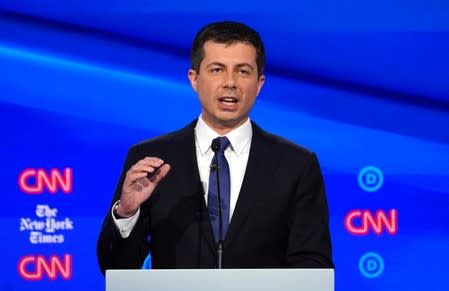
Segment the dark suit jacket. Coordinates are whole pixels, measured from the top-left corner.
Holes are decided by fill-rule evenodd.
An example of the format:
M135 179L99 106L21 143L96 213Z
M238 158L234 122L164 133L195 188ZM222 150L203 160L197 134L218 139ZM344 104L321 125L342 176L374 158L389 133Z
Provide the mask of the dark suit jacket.
M280 268L287 267L310 268L333 268L331 253L331 243L328 225L328 210L321 171L315 154L286 140L267 133L252 122L253 134L248 163L243 183L224 243L223 266L227 268ZM158 156L171 165L171 171L160 183L153 194L141 207L141 213L136 225L128 238L123 239L115 226L109 210L104 222L98 241L97 252L99 263L102 270L120 268L140 268L149 251L151 251L153 268L214 268L216 264L216 248L206 205L197 165L194 134L195 121L179 131L148 140L134 146L130 149L113 199L113 203L119 199L125 175L129 168L139 160L147 156Z

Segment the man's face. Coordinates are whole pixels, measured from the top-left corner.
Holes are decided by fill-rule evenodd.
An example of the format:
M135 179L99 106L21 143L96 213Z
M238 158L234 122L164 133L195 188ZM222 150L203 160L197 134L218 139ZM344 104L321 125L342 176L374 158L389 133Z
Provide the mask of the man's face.
M237 42L229 45L210 41L204 43L204 57L200 65L199 72L190 69L188 75L192 86L194 90L198 95L202 108L202 117L207 124L218 132L223 134L237 127L245 122L258 94L264 82L265 76L258 76L256 60L256 50L254 46L245 42Z

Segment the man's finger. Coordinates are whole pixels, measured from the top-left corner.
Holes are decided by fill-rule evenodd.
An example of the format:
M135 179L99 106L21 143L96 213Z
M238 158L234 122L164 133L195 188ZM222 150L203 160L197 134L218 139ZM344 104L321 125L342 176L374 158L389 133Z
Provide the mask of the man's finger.
M151 181L155 183L159 183L159 181L165 177L168 173L170 171L171 167L169 164L164 164L158 171L150 180Z
M133 166L132 166L129 171L128 173L132 173L147 172L151 172L149 173L155 172L153 171L161 165L155 164L137 164Z
M146 177L147 173L148 172L133 172L128 174L127 177L124 182L125 186L129 186L133 184L136 181L141 178Z
M161 159L157 157L144 157L146 158L142 159L142 161L145 161L158 163L162 164L164 161Z

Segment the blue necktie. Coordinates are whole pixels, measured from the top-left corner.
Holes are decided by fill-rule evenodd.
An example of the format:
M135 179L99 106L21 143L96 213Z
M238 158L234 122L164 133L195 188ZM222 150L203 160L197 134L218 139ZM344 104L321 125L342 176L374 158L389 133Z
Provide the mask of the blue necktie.
M209 214L214 234L215 241L218 241L219 237L219 216L218 201L217 178L216 168L218 163L219 171L220 190L221 198L223 240L225 236L229 225L230 211L230 177L229 166L224 154L225 150L230 144L229 140L225 137L217 137L220 141L220 147L218 151L214 156L211 163L209 181L208 206Z

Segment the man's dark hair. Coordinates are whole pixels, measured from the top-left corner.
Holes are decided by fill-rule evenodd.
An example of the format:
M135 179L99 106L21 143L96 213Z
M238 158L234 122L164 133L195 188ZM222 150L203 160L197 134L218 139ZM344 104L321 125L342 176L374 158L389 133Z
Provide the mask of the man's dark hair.
M209 24L202 28L197 34L193 42L190 56L192 69L199 73L200 65L204 57L204 43L210 40L218 43L231 44L238 42L245 42L254 46L256 50L256 60L258 75L259 76L263 75L265 64L265 49L261 38L258 32L244 24L231 21L224 21L222 22L217 22Z

